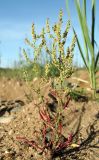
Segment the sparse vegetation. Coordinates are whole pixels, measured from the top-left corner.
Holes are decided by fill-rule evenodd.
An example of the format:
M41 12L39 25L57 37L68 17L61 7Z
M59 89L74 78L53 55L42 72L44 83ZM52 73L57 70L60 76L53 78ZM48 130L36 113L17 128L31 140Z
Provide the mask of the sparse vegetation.
M14 78L17 79L21 79L22 77L22 73L21 69L17 69L7 68L0 68L0 78L4 77L10 79Z
M95 54L95 44L96 44L94 35L95 15L95 0L92 0L92 33L89 32L87 23L86 8L86 0L82 0L82 7L79 0L74 0L80 22L81 29L83 34L84 44L85 48L83 49L76 33L76 28L71 27L71 20L68 20L64 26L63 21L63 11L60 10L57 22L51 27L49 18L46 21L46 25L42 28L40 33L37 33L35 24L33 22L31 29L31 38L26 38L25 41L27 49L21 50L19 63L15 61L13 68L0 68L0 140L0 159L3 160L13 159L20 160L20 159L27 160L88 160L98 160L99 156L98 149L99 151L99 110L99 94L98 85L96 80L99 75L98 69L99 53ZM81 69L76 63L73 67L73 59L75 46L76 42L85 65ZM69 37L69 33L73 28L73 37ZM68 37L71 42L69 45L68 41ZM67 0L67 8L69 1ZM22 53L23 57L20 57ZM49 46L49 42L51 42Z
M63 136L62 132L63 124L63 114L62 114L68 106L70 99L68 95L70 89L63 85L65 80L70 77L73 71L72 60L73 56L73 52L75 45L76 40L76 36L75 34L73 38L70 47L67 48L67 51L65 51L65 45L68 34L70 27L70 21L67 22L66 30L62 33L61 29L63 21L62 18L63 14L61 9L60 11L59 18L57 23L52 27L53 33L51 33L50 25L49 24L49 20L47 20L46 25L46 30L44 27L40 35L36 34L34 23L32 26L32 42L31 42L27 39L25 40L27 44L33 47L34 53L34 59L32 63L27 54L25 50L23 50L24 55L26 59L27 63L34 64L36 65L34 66L33 64L33 70L38 73L39 71L37 64L38 59L39 59L42 48L44 48L47 54L51 57L51 61L47 60L45 65L44 67L45 71L45 75L46 76L42 75L43 81L48 81L49 83L50 78L53 74L53 69L57 71L58 74L56 79L56 75L54 72L54 76L53 78L51 91L50 91L49 95L53 101L52 103L49 103L43 95L42 95L40 86L37 88L32 85L32 89L35 91L38 96L38 103L34 105L38 106L41 119L43 121L43 125L41 131L38 136L42 140L42 144L39 144L39 139L38 142L31 142L25 138L18 137L16 138L23 141L26 143L30 144L33 148L37 150L40 149L42 154L45 152L49 153L50 150L50 158L47 157L47 159L53 159L54 156L59 152L61 153L62 151L72 145L73 141L73 136L71 132L68 136L68 137ZM52 50L49 49L47 45L46 37L46 33L48 34L49 38L51 38L53 42L52 45ZM59 87L60 88L56 88L56 83L54 83L56 80ZM37 47L37 40L41 41L41 42ZM28 71L27 73L27 77L26 81L28 78Z

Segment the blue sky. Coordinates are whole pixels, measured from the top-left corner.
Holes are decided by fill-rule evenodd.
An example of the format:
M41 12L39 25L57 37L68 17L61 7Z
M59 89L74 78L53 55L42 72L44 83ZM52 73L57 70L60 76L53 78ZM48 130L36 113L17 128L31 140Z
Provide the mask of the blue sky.
M4 67L9 67L13 65L14 60L18 60L20 51L20 47L23 48L25 47L24 40L26 37L30 37L31 35L31 26L32 22L34 22L36 26L37 31L39 32L41 28L45 25L46 18L50 18L50 20L51 24L52 24L57 21L58 14L60 9L63 9L64 15L64 25L68 19L68 17L66 11L66 5L65 0L0 0L0 42L1 66ZM70 6L73 23L78 34L80 35L80 28L78 24L78 19L74 6L74 0L70 0ZM98 31L99 25L99 19L98 21L99 14L99 0L96 0L96 38L98 45L99 43L99 29ZM79 62L80 57L78 52L76 49L75 54L75 61L79 63L80 61ZM90 11L91 0L88 0L88 8ZM90 13L88 10L88 17L90 17ZM90 21L88 21L89 23L90 25Z

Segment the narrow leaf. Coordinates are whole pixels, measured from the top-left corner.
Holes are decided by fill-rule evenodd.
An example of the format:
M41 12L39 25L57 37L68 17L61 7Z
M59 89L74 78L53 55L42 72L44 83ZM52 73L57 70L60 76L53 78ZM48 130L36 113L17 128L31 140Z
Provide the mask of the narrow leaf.
M90 67L90 64L89 63L88 47L87 47L87 42L85 37L85 34L86 32L84 31L84 28L85 27L83 22L83 16L86 19L85 15L83 15L83 13L81 11L80 3L79 0L75 0L75 6L76 6L77 12L78 13L79 21L80 22L81 30L82 31L83 41L84 41L84 49L85 49L86 58L88 65ZM86 12L86 3L85 2L87 2L85 1L83 2L84 4L83 4L85 8L84 8L84 12ZM86 13L85 14L86 14Z
M66 0L66 9L69 17L71 20L70 16L70 12L69 5L69 0Z
M96 70L97 66L99 58L99 51L98 51L95 62L95 68Z
M77 42L79 49L81 55L84 63L87 69L89 70L84 56L80 43L78 37L76 36ZM73 30L74 34L76 35L76 33L74 29Z
M93 48L94 50L94 36L95 30L94 32L95 28L95 0L92 0L92 21L91 34L91 40Z
M91 58L91 64L93 69L94 67L94 62L95 60L93 47L90 39L88 28L87 23L85 17L83 17L83 21L84 29L84 33L86 33L85 36L85 38L87 42L88 47L90 52Z
M83 5L82 12L85 17L86 17L86 0L83 0Z

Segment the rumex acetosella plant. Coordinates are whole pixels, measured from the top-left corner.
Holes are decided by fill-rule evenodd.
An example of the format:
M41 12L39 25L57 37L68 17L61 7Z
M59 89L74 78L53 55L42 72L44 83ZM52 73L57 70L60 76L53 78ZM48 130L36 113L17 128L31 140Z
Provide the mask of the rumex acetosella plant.
M40 59L42 55L41 56L42 51L46 53L48 57L48 58L45 63L45 74L48 78L51 66L58 70L59 75L59 79L62 84L62 82L63 80L70 76L71 76L72 72L73 72L72 61L74 47L75 47L76 36L75 34L72 40L71 44L67 49L66 51L65 46L67 37L70 27L70 21L67 22L66 28L64 32L62 34L62 22L63 24L62 15L62 11L60 11L59 19L57 23L51 28L50 29L49 19L47 19L46 23L46 27L42 29L41 33L39 34L37 34L35 30L35 26L36 25L32 24L32 42L30 42L30 40L26 38L25 41L29 46L33 48L33 57L34 55L33 63L36 65L32 68L37 72L39 72L39 70L37 67L38 60ZM23 50L25 58L26 58L27 62L28 62L32 63L28 57L28 56L25 50ZM51 45L52 43L51 50L47 43L47 39L51 39Z
M87 70L89 75L90 81L90 86L93 92L93 97L95 97L96 93L96 81L97 77L96 74L98 69L97 67L99 59L99 50L96 54L95 47L95 43L96 45L95 38L95 12L96 4L96 0L92 0L90 1L91 3L91 10L92 8L91 16L92 14L91 21L92 19L91 23L92 23L90 28L89 29L87 18L87 12L88 6L86 5L87 1L86 0L82 0L82 7L81 4L80 0L74 0L77 12L79 19L81 29L82 33L83 41L83 45L84 49L83 49L79 39L77 35L77 42L80 53ZM70 16L69 4L69 0L66 0L67 8L69 16ZM74 33L76 33L76 29L74 27L73 29Z
M32 26L32 42L31 42L27 39L25 40L28 45L33 48L34 57L33 62L28 58L28 55L24 49L23 51L24 55L27 61L31 64L33 63L33 69L37 72L39 72L37 65L39 59L40 62L40 57L43 49L48 56L48 58L46 61L44 65L45 71L45 76L40 80L42 81L43 80L46 84L46 78L48 82L50 79L49 71L51 74L51 67L54 66L54 67L58 72L57 83L61 86L57 89L56 84L52 85L47 98L42 95L40 85L37 89L33 86L33 89L38 96L38 100L39 102L35 104L38 108L40 117L43 123L43 124L42 128L40 132L37 132L38 140L37 142L27 140L26 138L18 137L17 138L27 143L31 146L36 150L40 150L40 153L43 154L44 152L48 155L47 153L50 153L50 158L47 157L46 159L53 159L53 157L58 156L64 150L68 148L73 146L73 135L71 132L66 138L63 134L63 114L66 109L67 108L71 98L70 98L68 94L70 90L63 85L63 82L69 77L70 77L73 71L72 61L73 59L73 51L75 46L76 40L76 36L75 34L69 47L67 47L67 51L65 45L70 27L70 21L68 21L64 32L62 32L63 14L62 10L60 10L58 21L51 29L48 18L46 22L46 27L41 30L43 31L39 34L36 33L34 23ZM51 50L47 43L47 38L51 39L52 45ZM50 103L49 97L52 101ZM57 77L53 77L54 80ZM40 139L41 143L38 143ZM45 83L40 82L43 84ZM38 43L36 42L39 41Z

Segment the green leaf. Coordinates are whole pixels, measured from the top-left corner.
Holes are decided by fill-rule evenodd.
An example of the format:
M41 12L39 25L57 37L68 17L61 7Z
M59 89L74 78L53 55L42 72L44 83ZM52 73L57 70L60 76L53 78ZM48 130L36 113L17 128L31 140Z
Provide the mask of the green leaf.
M85 37L85 33L86 33L84 29L83 17L85 17L86 20L85 14L86 14L86 3L85 2L87 1L82 2L85 3L83 5L83 9L85 13L83 16L83 12L81 12L81 9L79 0L75 0L75 3L78 15L81 28L83 37L84 47L86 56L86 60L88 64L89 68L90 66L89 59L88 50L87 41Z
M70 12L69 5L69 0L66 0L66 9L69 17L71 20L70 16Z
M86 17L86 0L83 0L83 5L82 12L85 17Z
M98 51L95 62L95 68L96 70L97 66L99 58L99 51Z
M81 55L84 63L87 69L89 70L84 56L80 43L78 37L76 36L77 42L79 49ZM74 34L76 35L76 33L74 29L73 30Z
M95 5L95 0L92 0L92 21L91 34L91 42L94 50L94 36L95 30L94 32L95 28L95 7L96 3Z
M85 35L85 38L90 52L91 57L91 61L92 69L94 69L95 56L94 55L94 50L90 39L89 32L86 20L87 19L83 16L82 20L84 27L83 27Z

